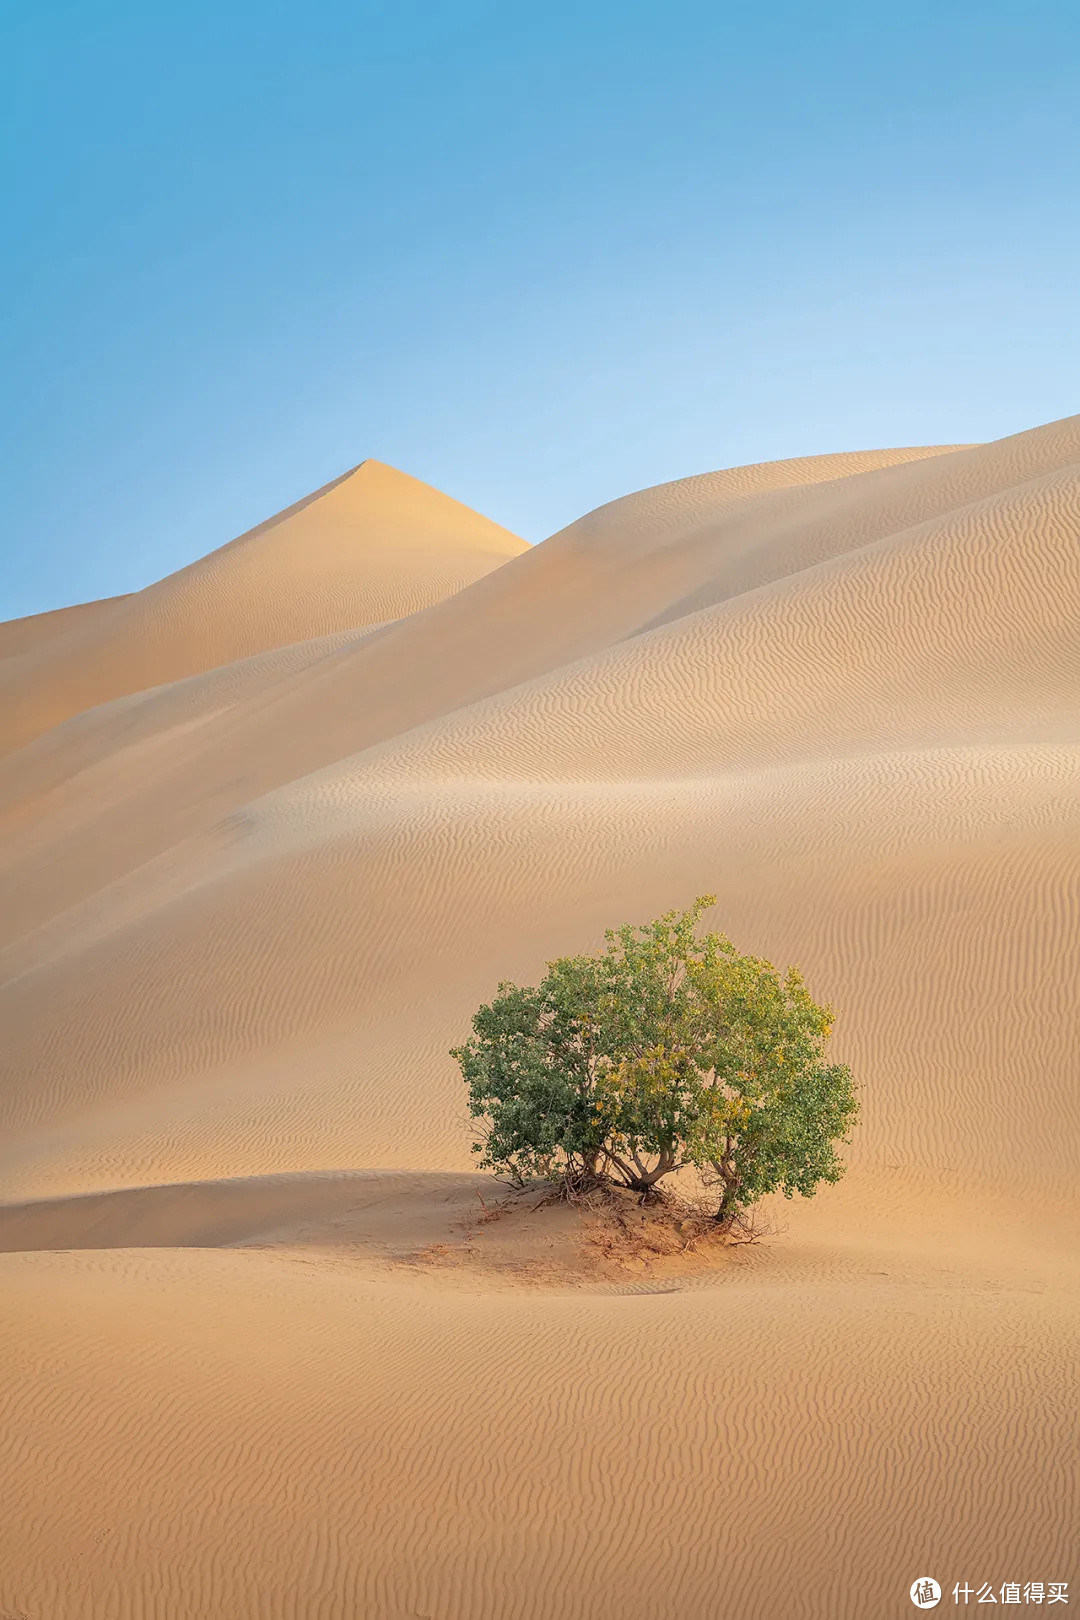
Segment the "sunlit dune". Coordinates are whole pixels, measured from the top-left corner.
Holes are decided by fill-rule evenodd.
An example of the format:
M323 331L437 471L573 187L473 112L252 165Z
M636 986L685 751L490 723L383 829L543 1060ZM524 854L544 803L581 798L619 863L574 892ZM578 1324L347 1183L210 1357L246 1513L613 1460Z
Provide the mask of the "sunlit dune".
M3 701L0 749L4 751L95 705L285 645L408 615L439 601L526 548L519 538L433 489L371 459L199 561L134 594L0 627L0 660L10 651L14 662L0 665L0 697Z
M994 443L818 457L710 473L615 500L534 547L407 476L373 461L147 590L0 626L0 1271L4 1284L0 1618L369 1616L373 1620L629 1620L903 1615L917 1575L987 1580L1076 1578L1077 1154L1080 1143L1080 416ZM842 1183L778 1209L776 1235L734 1254L596 1255L565 1208L488 1219L494 1184L476 1173L461 1076L448 1053L500 979L533 980L552 956L597 946L608 924L643 920L706 891L720 897L711 919L743 948L800 968L837 1011L835 1049L860 1080L863 1110Z

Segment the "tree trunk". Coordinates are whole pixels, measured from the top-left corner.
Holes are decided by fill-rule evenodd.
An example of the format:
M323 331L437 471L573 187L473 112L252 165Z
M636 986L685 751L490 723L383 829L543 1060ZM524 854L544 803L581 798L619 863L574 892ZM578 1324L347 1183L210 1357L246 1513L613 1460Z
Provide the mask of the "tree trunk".
M739 1210L738 1195L740 1187L740 1177L729 1159L720 1162L714 1161L714 1167L722 1180L722 1193L714 1220L722 1226L729 1225Z
M675 1164L675 1157L671 1154L663 1154L655 1168L650 1171L645 1169L635 1154L635 1168L619 1157L611 1153L610 1149L604 1149L609 1161L616 1165L621 1174L628 1189L640 1193L648 1193L663 1177L671 1172Z

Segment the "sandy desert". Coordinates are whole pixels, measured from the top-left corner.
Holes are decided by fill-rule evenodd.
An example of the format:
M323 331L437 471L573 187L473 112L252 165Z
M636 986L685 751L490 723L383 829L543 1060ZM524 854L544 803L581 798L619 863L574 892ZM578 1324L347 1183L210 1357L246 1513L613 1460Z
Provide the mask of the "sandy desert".
M0 1617L23 1620L854 1620L907 1615L916 1576L952 1583L1078 1581L1080 1256L1075 1192L1080 1119L1080 416L988 444L859 452L714 471L625 496L535 545L375 460L147 590L0 625L0 1272L2 1276ZM476 1171L462 1080L449 1052L501 978L531 982L551 956L596 947L606 926L652 917L705 891L719 896L713 919L742 948L800 968L838 1012L834 1049L859 1078L863 1108L841 1183L781 1207L775 1236L683 1268L633 1257L588 1267L564 1211L486 1221L495 1183Z

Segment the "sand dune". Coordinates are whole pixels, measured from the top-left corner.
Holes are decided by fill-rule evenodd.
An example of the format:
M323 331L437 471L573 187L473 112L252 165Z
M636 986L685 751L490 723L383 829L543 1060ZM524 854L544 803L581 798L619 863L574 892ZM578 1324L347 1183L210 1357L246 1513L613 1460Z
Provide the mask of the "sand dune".
M115 597L40 613L24 618L0 623L0 661L34 651L39 651L48 644L67 637L77 630L84 630L96 619L109 617L123 597Z
M818 1280L727 1284L723 1297L724 1354L718 1354L715 1292L622 1297L452 1294L350 1285L343 1275L245 1253L132 1252L4 1258L5 1296L34 1333L5 1352L11 1417L29 1437L6 1601L46 1613L417 1615L567 1617L714 1613L757 1614L902 1614L910 1581L927 1569L1059 1570L1073 1530L1069 1422L1075 1365L1064 1351L1071 1322L1051 1300L1036 1314L1024 1294L887 1280L872 1291Z
M617 500L533 548L374 462L208 559L138 595L0 629L21 698L0 770L1 1263L10 1309L6 1469L24 1505L0 1534L0 1610L52 1615L701 1616L904 1614L911 1579L1068 1579L1077 1503L1075 1169L1080 1123L1074 1031L1080 1006L1080 417L988 445L824 457L710 474ZM863 1114L844 1184L784 1211L789 1230L730 1268L664 1287L513 1284L514 1270L446 1272L398 1264L418 1246L440 1253L477 1191L459 1078L446 1051L499 978L533 976L551 954L595 945L605 925L684 902L705 888L719 895L717 921L744 947L799 965L838 1009L837 1048L863 1081Z
M77 616L68 635L30 631L44 616L5 628L14 645L26 644L22 660L0 670L3 724L0 751L6 751L94 705L290 643L343 630L353 630L413 613L454 592L526 547L516 536L425 485L375 461L365 461L340 478L195 563L138 593L67 612Z

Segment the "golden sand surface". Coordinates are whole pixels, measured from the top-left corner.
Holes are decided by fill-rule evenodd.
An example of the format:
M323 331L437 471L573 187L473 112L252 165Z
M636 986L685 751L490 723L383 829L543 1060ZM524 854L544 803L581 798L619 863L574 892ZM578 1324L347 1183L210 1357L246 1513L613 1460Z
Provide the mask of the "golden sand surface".
M533 547L415 480L372 461L180 573L130 595L0 626L0 1615L35 1620L713 1620L857 1620L907 1614L916 1576L952 1582L1069 1581L1080 1603L1077 1397L1080 933L1080 417L985 445L831 455L711 473L627 495ZM500 978L534 979L550 956L597 946L607 924L646 919L706 891L720 897L710 920L744 948L799 967L838 1014L834 1048L861 1080L862 1114L841 1184L781 1207L776 1235L731 1253L582 1262L573 1212L550 1208L493 1219L494 1183L475 1173L462 1084L449 1052Z

